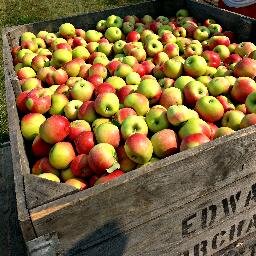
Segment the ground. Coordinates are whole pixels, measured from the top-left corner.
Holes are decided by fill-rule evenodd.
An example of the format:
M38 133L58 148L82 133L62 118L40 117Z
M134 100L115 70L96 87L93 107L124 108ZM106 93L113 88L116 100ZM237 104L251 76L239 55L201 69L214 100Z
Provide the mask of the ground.
M98 10L103 10L107 8L129 4L137 3L141 1L135 0L80 0L72 1L64 0L60 1L56 0L41 0L40 4L36 1L25 0L21 1L17 0L10 0L8 1L0 0L0 29L6 26L10 26L29 23L36 21L48 20L66 16L74 15L86 12ZM7 115L5 99L4 80L3 70L2 66L2 51L0 55L0 143L7 141L8 139ZM2 45L2 41L0 36L0 46Z

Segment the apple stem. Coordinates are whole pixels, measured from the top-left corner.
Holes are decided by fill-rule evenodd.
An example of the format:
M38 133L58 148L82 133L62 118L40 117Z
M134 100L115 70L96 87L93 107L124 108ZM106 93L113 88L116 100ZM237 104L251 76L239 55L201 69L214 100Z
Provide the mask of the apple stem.
M120 164L117 162L116 162L109 168L105 170L109 173L111 173L116 170L120 168Z

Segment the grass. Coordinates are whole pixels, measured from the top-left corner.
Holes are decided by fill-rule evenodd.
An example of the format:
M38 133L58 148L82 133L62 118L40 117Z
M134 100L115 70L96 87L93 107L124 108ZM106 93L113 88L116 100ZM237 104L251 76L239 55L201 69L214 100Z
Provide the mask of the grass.
M103 10L106 8L114 7L141 2L137 0L80 0L73 1L63 0L41 0L39 4L37 1L25 0L21 1L17 0L10 0L8 1L0 0L0 27L2 28L6 26L20 25L37 21L55 19L55 18L79 14L90 11ZM5 98L4 81L4 77L2 63L2 53L1 51L0 68L0 144L8 140L8 131L7 114ZM2 41L0 37L0 43L2 46Z

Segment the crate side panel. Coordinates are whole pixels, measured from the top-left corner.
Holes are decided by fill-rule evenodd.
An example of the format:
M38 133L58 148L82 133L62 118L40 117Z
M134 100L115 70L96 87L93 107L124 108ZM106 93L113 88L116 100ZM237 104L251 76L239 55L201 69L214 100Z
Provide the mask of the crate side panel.
M64 183L58 183L43 179L34 175L24 175L24 182L27 205L27 207L30 209L37 207L44 204L55 200L59 198L80 191L75 188Z
M58 200L43 207L32 209L32 219L36 230L39 235L43 234L48 230L49 226L61 236L63 245L63 248L68 248L86 236L93 233L90 241L86 239L88 248L118 234L139 226L143 227L148 222L187 203L214 191L221 189L238 179L255 172L255 154L256 144L255 146L256 135L252 127L249 129L242 130L233 135L213 142L193 150L178 154L151 165L150 167L144 167L132 173L129 173L109 184L102 185L63 199ZM100 228L110 223L109 227L103 230ZM67 224L66 219L72 220ZM182 155L187 157L179 159ZM113 223L118 225L117 229ZM101 232L96 232L98 228Z

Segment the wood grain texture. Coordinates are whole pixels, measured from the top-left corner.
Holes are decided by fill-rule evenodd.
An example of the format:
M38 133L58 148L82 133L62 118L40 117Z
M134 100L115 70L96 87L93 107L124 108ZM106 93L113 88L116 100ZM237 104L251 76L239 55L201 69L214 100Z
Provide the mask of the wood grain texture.
M6 143L5 145L1 145L0 152L0 203L1 201L0 210L0 256L11 255L25 255L26 251L25 245L20 228L18 221L17 214L15 195L13 175L13 171L11 157L11 152L9 144Z
M27 207L25 198L24 189L23 175L30 172L22 137L21 133L19 130L19 120L17 111L15 103L15 98L11 83L12 76L10 74L8 70L10 63L10 52L8 46L7 36L3 33L3 37L4 57L3 59L4 63L5 83L7 104L8 112L8 118L9 134L11 146L11 158L13 165L13 171L14 178L16 198L17 205L18 217L25 240L30 240L36 237Z

